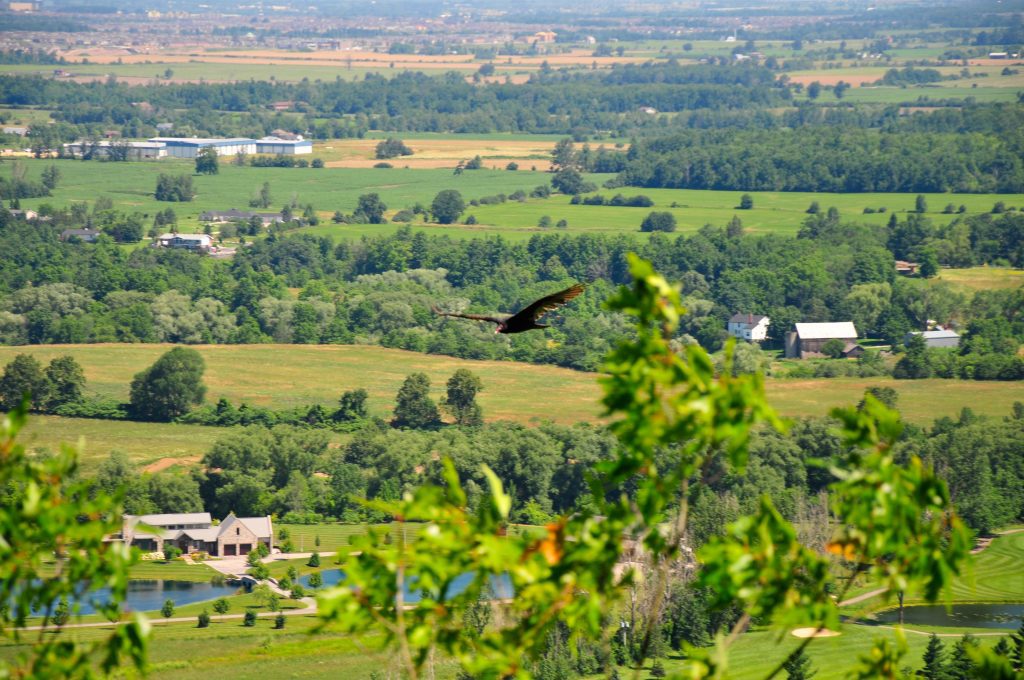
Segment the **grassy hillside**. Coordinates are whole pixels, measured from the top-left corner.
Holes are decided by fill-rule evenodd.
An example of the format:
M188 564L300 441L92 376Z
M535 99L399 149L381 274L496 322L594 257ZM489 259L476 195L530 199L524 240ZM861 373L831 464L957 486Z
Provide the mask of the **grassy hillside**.
M331 406L343 391L360 387L369 391L369 410L376 415L388 417L397 391L407 375L418 370L430 375L434 399L443 397L445 382L457 368L466 367L481 376L485 389L478 397L488 421L509 420L528 423L546 419L566 424L600 419L600 390L596 375L559 368L507 362L472 361L366 346L253 345L249 346L196 346L206 361L207 401L214 401L223 396L236 403L243 401L279 409L318 402ZM1009 412L1014 401L1024 401L1024 383L939 380L897 381L890 378L767 380L768 400L785 416L822 416L832 407L856 404L868 386L889 385L899 392L899 408L907 420L924 426L941 416L955 416L966 406L983 415L1002 416ZM38 416L31 419L22 440L36 450L57 450L62 442L84 444L83 463L88 471L113 450L121 450L152 471L192 465L227 429L197 426L77 419ZM167 345L53 345L49 346L0 347L0 367L19 353L31 354L44 363L57 356L71 354L83 365L88 383L87 392L127 401L130 380L171 346Z
M237 403L243 401L281 409L316 402L332 404L343 391L360 387L368 390L370 412L383 416L389 414L395 394L408 373L423 371L432 379L434 397L442 397L445 382L456 369L466 367L481 376L485 388L478 398L488 419L525 421L543 418L565 423L596 419L600 412L597 375L555 367L508 362L475 361L368 346L350 345L195 345L206 361L207 401L225 397ZM955 415L966 405L986 415L1005 415L1015 401L1024 400L1024 382L925 380L899 381L888 378L837 378L833 379L767 380L768 398L782 414L790 416L823 415L832 407L855 403L870 385L890 385L899 392L899 407L908 421L926 423L937 417ZM45 363L56 356L71 354L84 366L89 391L127 401L130 378L153 362L172 345L110 344L0 347L0 365L4 365L18 353L28 353Z
M243 401L280 409L317 402L331 405L343 391L360 387L368 390L370 412L384 417L390 412L397 389L408 374L422 371L431 378L434 398L443 396L445 382L457 368L466 367L481 376L485 388L478 398L488 420L514 420L524 422L543 418L565 423L596 419L601 413L596 375L556 367L507 362L475 361L368 346L348 345L195 345L206 361L207 401L214 401L223 396L236 403ZM825 415L831 407L855 404L868 386L889 385L899 392L899 407L907 420L924 424L940 416L955 416L964 406L984 415L1007 415L1014 401L1024 401L1024 382L942 380L938 379L898 381L888 378L839 378L823 379L767 380L768 399L785 416ZM152 363L172 345L110 344L0 347L0 365L4 365L19 353L31 354L44 363L57 356L71 354L84 366L89 391L126 401L132 376Z

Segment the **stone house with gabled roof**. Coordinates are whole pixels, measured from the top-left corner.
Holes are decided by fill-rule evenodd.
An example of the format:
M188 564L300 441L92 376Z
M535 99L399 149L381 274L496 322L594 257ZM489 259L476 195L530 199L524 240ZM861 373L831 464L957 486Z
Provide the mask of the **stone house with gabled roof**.
M144 552L163 552L167 546L174 545L184 553L203 552L219 557L244 555L253 550L258 543L264 543L268 549L273 550L273 532L272 521L269 516L240 518L231 513L218 525L214 525L210 513L197 513L154 514L150 515L124 515L122 533L109 537L139 548Z

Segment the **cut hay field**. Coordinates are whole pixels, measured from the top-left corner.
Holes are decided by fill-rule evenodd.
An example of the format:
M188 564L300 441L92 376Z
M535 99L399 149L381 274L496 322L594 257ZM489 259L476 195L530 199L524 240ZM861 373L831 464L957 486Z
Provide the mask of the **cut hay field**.
M960 269L941 269L936 280L947 282L969 294L982 290L996 290L1016 288L1024 285L1024 270L994 267L975 267Z
M503 170L509 162L515 162L526 171L533 165L540 171L548 171L550 164L550 154L555 142L549 138L496 140L492 139L476 139L468 136L463 138L433 139L403 138L404 143L414 152L411 156L399 157L388 161L397 167L422 168L453 168L461 161L468 161L479 154L486 168ZM378 139L352 139L327 142L318 149L317 156L325 160L327 167L371 168L381 160L374 158Z
M190 467L196 463L215 441L226 434L226 429L189 425L66 418L51 416L31 416L17 440L34 452L58 452L62 444L80 445L80 461L85 472L89 473L114 450L127 453L134 463L151 471Z
M387 418L400 385L409 373L421 371L431 377L433 398L442 398L446 380L458 368L467 368L482 377L484 389L478 397L486 419L528 423L549 420L565 424L600 420L598 375L554 367L507 362L472 361L368 346L248 345L195 346L206 361L207 402L226 397L236 404L245 401L278 409L315 403L332 405L344 390L363 388L369 392L369 412ZM940 416L956 416L966 406L982 415L1001 416L1008 414L1014 401L1024 401L1024 382L930 380L896 381L890 378L839 378L798 380L770 379L765 382L769 401L784 416L823 416L833 407L854 405L868 386L893 386L899 394L899 408L909 422L927 425ZM34 448L58 449L60 443L84 440L86 468L91 467L113 450L122 450L152 471L190 465L227 431L223 428L46 417L33 417L23 440ZM129 380L171 347L167 345L89 345L0 347L0 365L5 365L18 353L30 354L43 362L67 353L73 356L84 366L88 392L127 401Z
M191 173L195 164L183 160L125 163L108 163L67 160L21 160L29 178L37 178L49 164L57 165L63 176L52 197L21 200L24 208L35 208L44 203L59 207L81 200L90 204L102 195L110 197L117 209L149 215L168 207L176 210L182 232L201 229L198 217L202 211L244 207L263 182L270 182L274 210L296 197L299 204L312 203L323 218L322 225L304 230L341 239L395 231L400 225L335 225L325 220L335 211L352 212L360 194L378 192L392 213L419 203L427 206L442 189L458 189L467 201L550 183L550 173L529 171L530 166L547 167L546 159L517 161L523 169L515 172L485 169L454 175L450 169L294 168L251 168L222 163L219 175L193 177L198 196L190 203L160 203L152 197L159 173ZM626 196L646 195L656 203L652 208L571 205L567 196L468 207L464 217L474 215L478 225L413 225L418 228L454 236L500 235L520 241L545 231L537 226L542 216L568 221L567 233L639 233L639 225L650 210L666 210L676 215L679 233L694 232L706 224L722 226L738 215L749 233L796 234L811 202L817 201L823 210L836 206L845 219L868 224L886 224L891 213L913 210L917 194L774 192L749 192L755 201L753 210L737 210L743 191L625 188L599 191L609 199L618 192ZM521 138L501 140L472 136L414 140L413 146L422 150L427 163L453 166L460 158L499 156L512 153L540 157L554 146L550 137L532 142ZM968 215L990 211L996 201L1024 209L1024 194L924 194L931 209L927 217L937 224L947 224L957 216L939 213L947 204L964 205ZM336 140L316 145L317 155L351 158L364 165L375 142L364 140ZM11 176L13 163L0 164L0 177ZM599 187L611 175L589 175ZM504 167L504 162L487 159L484 164ZM864 214L864 208L888 211ZM396 167L407 159L395 159Z

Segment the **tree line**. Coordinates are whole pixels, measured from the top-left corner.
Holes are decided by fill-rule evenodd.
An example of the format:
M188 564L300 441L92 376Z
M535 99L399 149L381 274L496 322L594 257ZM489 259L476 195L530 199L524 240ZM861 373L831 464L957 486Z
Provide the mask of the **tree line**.
M182 251L149 248L126 252L111 242L61 243L57 238L62 222L30 224L10 218L0 229L0 244L7 255L0 263L0 339L7 344L118 342L331 344L359 342L472 359L513 359L593 371L613 344L631 332L621 316L601 308L614 285L629 282L626 254L639 251L682 285L688 312L679 327L678 340L717 351L724 343L726 320L737 312L770 315L770 343L779 347L795 321L853 321L862 334L885 339L899 351L908 332L926 330L929 323L956 324L965 337L958 354L1001 364L1004 368L974 372L973 377L1015 374L1020 364L1011 347L1024 339L1019 290L982 291L969 296L946 283L896 276L894 259L936 258L944 264L1017 264L1024 241L1024 218L1017 212L959 218L946 228L933 228L923 214L911 213L879 228L844 222L837 210L809 214L797 237L744 235L740 220L728 228L706 227L689 237L654 233L646 243L627 236L539 234L522 244L496 238L457 240L404 228L391 235L336 242L328 238L274 233L239 251L233 261L218 261ZM574 281L591 281L586 294L556 315L553 329L514 337L497 336L478 324L434 316L430 307L441 304L460 311L508 312ZM757 364L756 351L743 350ZM297 300L286 289L300 288Z

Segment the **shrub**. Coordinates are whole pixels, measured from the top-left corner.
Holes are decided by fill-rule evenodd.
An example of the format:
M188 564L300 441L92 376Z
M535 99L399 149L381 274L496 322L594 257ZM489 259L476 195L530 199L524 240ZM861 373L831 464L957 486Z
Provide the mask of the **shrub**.
M410 222L415 219L415 215L411 210L404 209L397 212L392 218L392 222L405 223Z
M537 226L541 228L549 228L552 226L552 222L550 216L544 214L539 220Z
M412 155L413 151L401 140L396 138L389 138L377 144L375 151L375 157L378 159L388 159L400 156L405 156Z
M541 185L534 188L530 193L530 197L535 198L548 198L551 192L550 188L546 185Z
M741 197L740 203L738 207L740 209L748 210L753 208L754 204L752 196L749 194L743 194Z
M251 627L255 626L257 618L256 610L250 608L246 610L244 617L243 624L246 627Z
M306 565L313 568L319 568L321 563L320 557L318 552L314 551L311 555Z
M230 608L230 604L228 600L224 598L218 598L213 604L213 608L216 613L220 615L224 615L228 612Z
M275 622L274 627L276 629L284 629L286 621L286 617L283 613L279 613L275 618Z
M291 589L290 594L291 599L298 600L305 597L305 591L302 585L298 583L294 583Z
M468 216L464 222L464 224L469 225L473 225L477 224L477 218L472 214Z
M164 558L169 561L175 559L181 555L182 551L178 547L173 545L165 546L164 553Z
M210 621L210 616L207 610L204 609L197 617L197 628L205 628L209 627Z
M166 599L160 611L164 618L169 618L173 615L175 608L174 601L170 599Z
M568 227L568 223L566 219L561 219L555 224L556 228L563 229L564 229Z
M516 171L520 168L519 167L518 163L514 162L509 162L506 166L505 170L510 171Z
M641 232L648 232L660 231L664 232L674 232L676 228L676 221L674 215L669 212L661 212L655 211L648 214L641 224Z
M325 164L324 163L323 159L319 158L314 158L310 164L312 168L323 168Z
M373 168L385 169L389 169L394 167L391 163L385 162L381 162L374 164Z
M841 340L837 338L832 338L823 344L821 350L823 354L834 359L840 357L845 347L845 343Z

